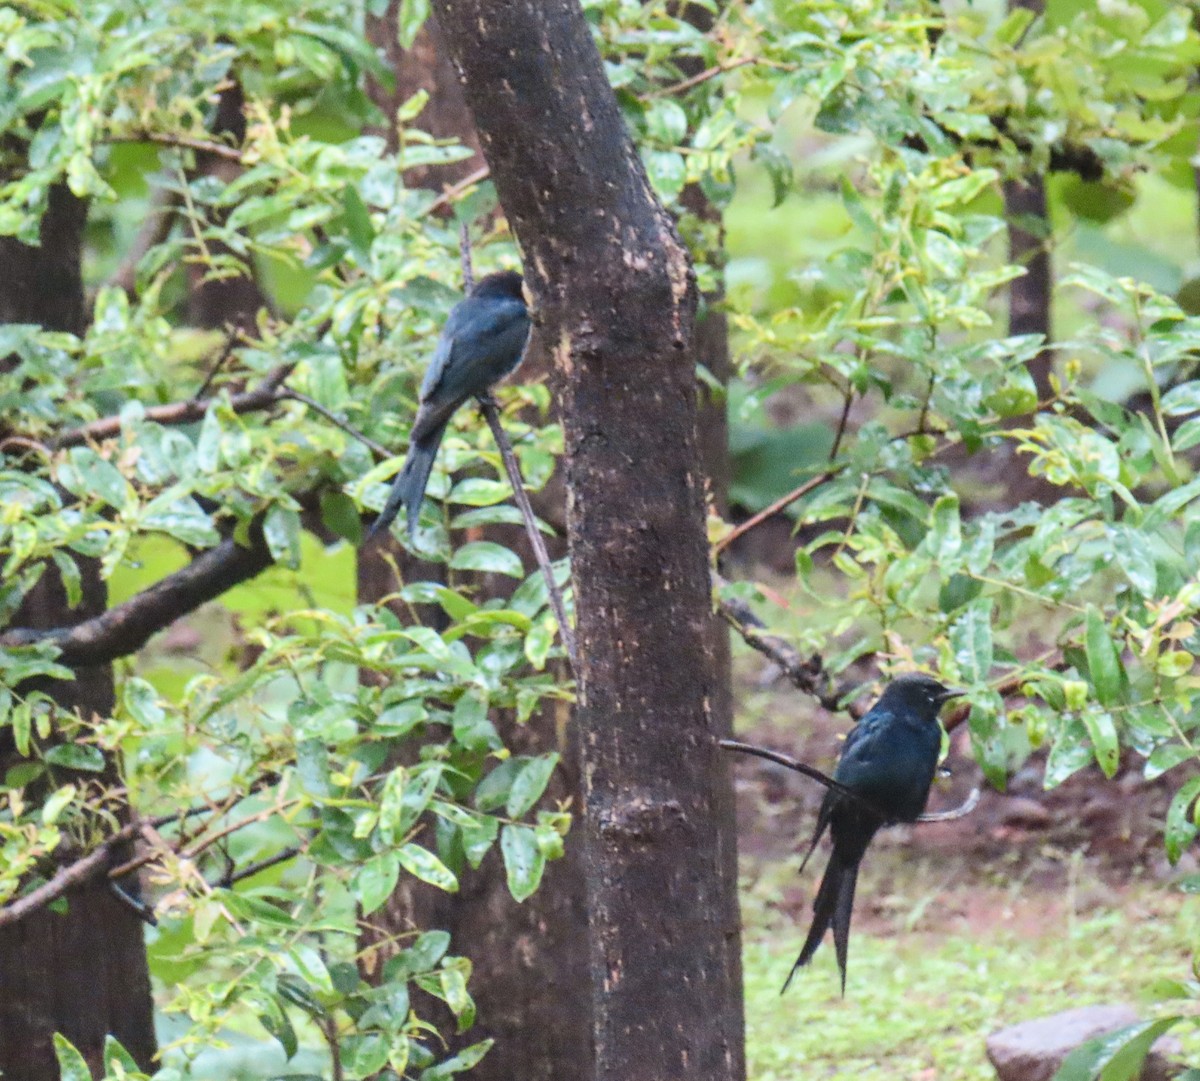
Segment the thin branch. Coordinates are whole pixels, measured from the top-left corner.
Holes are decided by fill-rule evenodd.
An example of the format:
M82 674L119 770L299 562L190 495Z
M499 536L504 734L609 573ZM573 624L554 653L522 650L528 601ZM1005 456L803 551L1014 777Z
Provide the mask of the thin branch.
M109 136L105 141L109 143L151 143L181 149L187 149L210 154L240 163L243 159L242 151L232 146L190 136L180 133L151 132L147 131L125 135Z
M86 855L60 870L47 882L0 909L0 928L17 922L56 900L70 890L81 886L102 872L111 860L115 849L131 840L141 830L141 822L135 821L126 825Z
M832 463L837 457L846 429L855 394L853 383L848 383L844 399L843 409L840 416L834 439L827 459Z
M762 758L785 767L817 781L826 787L852 799L869 810L886 823L893 824L898 822L881 813L871 801L817 769L787 755L770 749L734 740L722 739L718 744L724 749ZM957 807L947 811L922 813L913 821L918 824L951 821L967 816L976 808L980 799L980 790L974 787L964 802Z
M715 65L677 83L652 90L640 96L638 100L645 101L683 93L720 75L748 65L763 65L786 71L795 70L795 66L765 59L757 56L751 56L728 61Z
M464 294L470 294L474 284L474 276L473 272L469 225L465 220L460 225L460 255Z
M1048 172L1072 172L1085 181L1100 181L1105 175L1105 161L1088 145L1060 142L1049 146ZM931 117L924 118L939 130L943 136L967 155L974 149L1002 150L1005 139L1020 153L1029 157L1034 151L1034 143L1027 137L1012 133L1008 116L1001 114L989 117L989 121L1000 137L993 139L977 139L964 137L944 127ZM929 154L928 144L924 137L912 132L901 140L902 146Z
M576 641L573 628L568 620L562 595L554 578L553 569L535 516L523 483L518 461L501 423L496 403L490 396L481 396L478 401L491 430L505 466L517 505L523 517L527 534L536 559L546 584L550 600L573 671L578 676L579 671Z
M970 814L977 807L981 797L981 793L979 787L974 787L963 802L958 807L940 812L924 812L916 821L920 823L931 823L951 821L963 818Z
M793 685L803 692L812 696L828 711L837 712L842 708L840 692L825 675L822 659L817 653L805 661L793 646L784 639L771 633L746 602L735 598L718 600L718 613L746 642L749 646L765 656L777 666ZM719 575L713 574L714 586L718 589L727 584ZM849 708L852 716L858 716L854 705Z
M275 367L254 390L231 395L229 405L235 413L248 413L268 408L280 400L279 388L294 368L294 363ZM145 419L166 425L186 424L201 420L212 405L220 399L204 398L184 401L147 408L144 413ZM52 441L53 448L58 449L112 437L120 433L122 422L121 416L109 416L64 432Z
M818 769L780 752L759 746L729 739L720 739L719 746L723 749L761 758L776 763L816 781L828 789L835 791L859 803L879 817L886 819L871 801Z
M793 503L838 474L845 467L837 467L811 478L741 524L720 539L714 546L714 554L718 554L726 548L734 541L766 520L781 512Z
M302 853L303 849L299 846L289 846L269 857L264 858L226 875L220 881L220 886L227 887L294 858Z
M216 377L232 355L241 335L240 329L235 326L230 329L223 347L214 363L210 367L204 379L192 396L191 400L195 402L204 398Z
M144 922L152 926L157 926L158 922L154 910L154 906L128 892L116 880L109 880L108 885L110 893L122 903L128 907Z
M367 447L381 460L393 457L393 453L381 444L372 439L310 397L289 387L285 387L278 392L278 398L293 400L306 406Z
M189 565L166 577L124 603L73 626L49 629L15 628L0 634L0 647L10 648L50 642L60 650L57 660L71 668L106 664L137 651L156 633L240 583L255 577L275 561L259 527L250 529L250 546L244 547L230 537L196 557Z
M488 179L490 175L490 169L486 165L481 167L454 184L446 187L442 195L433 201L418 217L428 216L449 205L469 188Z

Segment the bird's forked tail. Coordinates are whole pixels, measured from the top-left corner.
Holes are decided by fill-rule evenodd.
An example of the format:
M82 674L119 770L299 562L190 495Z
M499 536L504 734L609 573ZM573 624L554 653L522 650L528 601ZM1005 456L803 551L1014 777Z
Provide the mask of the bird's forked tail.
M841 990L844 998L849 935L858 868L858 860L846 862L834 849L824 874L814 904L814 917L800 955L793 966L781 991L785 991L798 970L811 960L829 928L833 929L835 948L841 976Z
M425 491L445 428L443 424L418 441L411 443L403 468L396 478L386 504L368 533L368 539L388 529L402 507L406 509L407 529L410 538L414 533Z

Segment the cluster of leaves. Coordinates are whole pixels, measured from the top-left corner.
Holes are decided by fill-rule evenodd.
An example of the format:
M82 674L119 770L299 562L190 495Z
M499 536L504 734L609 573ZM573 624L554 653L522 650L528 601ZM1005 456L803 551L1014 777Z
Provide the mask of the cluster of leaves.
M398 583L389 607L306 604L335 572L352 594L354 563L311 543L310 530L358 543L362 511L380 507L399 462L372 447L404 447L421 370L458 291L458 220L474 222L495 204L489 185L465 194L448 221L432 213L437 194L404 185L408 169L469 157L462 145L434 140L414 126L426 101L418 94L393 118L379 116L365 94L364 77L391 78L340 4L62 3L1 6L0 232L34 244L52 186L90 201L90 224L101 274L117 267L151 201L169 205L174 224L139 259L134 291L99 282L82 336L13 324L0 329L0 409L6 441L0 463L0 625L8 624L44 573L57 573L76 606L92 565L116 592L132 577L132 598L181 563L226 541L263 541L292 584L262 609L207 624L223 642L206 666L119 668L112 716L75 715L57 706L46 680L71 678L48 644L0 649L0 720L20 757L0 788L0 904L47 881L64 846L82 852L114 832L124 798L160 837L143 878L161 923L150 935L151 969L188 1025L158 1077L184 1076L190 1056L257 1020L291 1057L302 1044L326 1046L342 1076L450 1077L480 1060L486 1041L447 1057L437 1032L409 1003L416 987L444 1001L464 1031L473 1023L469 964L436 929L375 942L365 930L404 877L449 891L495 847L517 901L536 890L546 861L560 855L570 816L561 808L537 810L557 756L511 756L496 730L500 710L522 723L543 700L566 694L545 666L558 651L544 583L504 544L461 540L461 530L518 520L492 438L467 409L452 428L429 489L442 513L426 516L412 545L442 581ZM188 328L182 306L185 269L211 282L251 274L273 286L273 310L236 335ZM524 419L545 413L549 394L537 385L505 394L506 419L528 485L542 486L561 448L560 430ZM245 97L246 138L237 148L210 132L213 100L236 82ZM513 248L501 229L481 238L480 259L512 266ZM505 600L479 597L479 574L509 578L515 587ZM133 1062L114 1044L107 1059L113 1076L135 1076ZM76 1051L60 1043L63 1076L88 1076ZM411 42L426 6L408 4L400 32ZM158 408L202 396L199 419ZM397 149L363 129L397 122ZM234 164L226 173L198 168L198 154ZM438 632L421 625L416 607L440 612ZM245 392L272 391L247 408Z

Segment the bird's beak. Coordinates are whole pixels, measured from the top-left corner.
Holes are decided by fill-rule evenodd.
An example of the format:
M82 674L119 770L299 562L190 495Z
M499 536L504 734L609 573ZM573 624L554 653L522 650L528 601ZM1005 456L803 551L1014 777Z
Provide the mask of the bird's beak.
M967 692L963 690L946 690L941 695L939 705L943 705L948 701L965 696Z

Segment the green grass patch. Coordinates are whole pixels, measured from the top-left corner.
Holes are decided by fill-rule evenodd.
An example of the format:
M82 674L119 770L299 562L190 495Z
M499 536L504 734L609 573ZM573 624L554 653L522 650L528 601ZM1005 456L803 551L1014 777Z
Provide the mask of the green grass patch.
M1166 1012L1149 1001L1155 980L1190 978L1192 944L1200 927L1200 907L1164 887L1145 883L1113 895L1118 906L1085 914L1048 916L1033 935L998 926L984 933L921 931L886 937L860 932L852 933L846 998L842 1001L831 938L781 998L779 991L807 930L763 911L751 899L744 951L749 1072L752 1081L792 1081L842 1078L860 1081L986 1081L995 1077L985 1057L984 1040L994 1030L1073 1007L1098 1003L1131 1002L1150 1014ZM1191 1061L1200 1061L1200 1032L1181 1025L1177 1030ZM1017 904L1040 905L1039 898L1026 895ZM936 925L936 908L923 917Z

